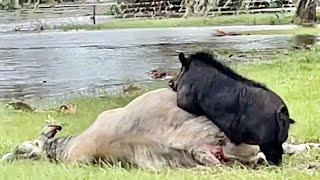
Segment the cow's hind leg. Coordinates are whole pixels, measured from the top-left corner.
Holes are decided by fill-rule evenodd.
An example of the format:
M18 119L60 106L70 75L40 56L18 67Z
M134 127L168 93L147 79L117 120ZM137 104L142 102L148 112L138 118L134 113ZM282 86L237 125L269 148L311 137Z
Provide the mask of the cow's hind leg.
M221 146L216 146L207 144L203 144L203 145L191 148L191 151L194 158L200 163L204 165L213 165L218 166L216 165L221 165L221 161L219 160L223 160L223 152Z

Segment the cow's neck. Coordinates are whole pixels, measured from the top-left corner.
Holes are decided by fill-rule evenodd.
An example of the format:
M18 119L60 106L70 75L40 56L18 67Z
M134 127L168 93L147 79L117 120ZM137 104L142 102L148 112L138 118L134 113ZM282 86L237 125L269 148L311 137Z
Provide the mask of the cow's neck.
M65 157L66 159L66 153L67 149L72 141L74 140L75 136L69 136L65 137L61 137L55 138L45 143L43 147L43 150L47 158L48 158L51 160L57 160L55 161L64 160Z

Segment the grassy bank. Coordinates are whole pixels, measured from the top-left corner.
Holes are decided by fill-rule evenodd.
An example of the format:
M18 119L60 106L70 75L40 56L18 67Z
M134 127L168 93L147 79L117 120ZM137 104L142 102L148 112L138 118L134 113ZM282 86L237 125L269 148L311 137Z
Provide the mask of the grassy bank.
M158 172L143 171L134 169L130 170L126 170L115 167L104 168L91 166L84 166L57 164L42 161L38 162L23 161L10 163L4 162L0 162L0 179L111 179L220 179L312 179L320 179L320 172L315 170L303 168L308 164L320 160L320 152L311 151L307 153L285 156L283 167L262 167L256 170L251 169L237 164L230 167L220 167L189 169L167 170L162 170ZM275 57L272 61L241 64L233 64L232 67L245 76L265 83L272 89L281 95L287 103L292 117L298 122L291 128L289 141L294 142L320 142L320 105L320 50L315 49L310 51L294 51L286 55L280 55ZM103 98L91 98L71 99L70 102L75 103L78 107L78 113L74 115L59 115L54 112L32 113L25 113L6 109L4 103L0 104L0 155L13 149L16 144L24 140L34 138L38 136L41 129L48 114L66 125L61 134L68 134L80 132L93 122L98 114L105 110L123 106L129 102L135 97L143 92L130 95L108 95ZM157 87L165 87L164 83Z
M117 19L110 22L100 24L92 25L82 25L72 24L56 27L59 29L67 30L78 29L94 30L105 29L134 28L145 28L168 27L182 27L205 26L230 25L265 25L286 24L290 24L292 19L293 15L292 13L278 13L276 14L244 14L223 16L211 17L212 18L205 17L183 18L158 19Z
M320 28L318 27L296 27L298 28L290 29L277 29L269 30L251 31L246 31L241 33L243 34L260 35L278 35L282 34L295 35L306 35L304 34L313 35L319 35L320 33Z

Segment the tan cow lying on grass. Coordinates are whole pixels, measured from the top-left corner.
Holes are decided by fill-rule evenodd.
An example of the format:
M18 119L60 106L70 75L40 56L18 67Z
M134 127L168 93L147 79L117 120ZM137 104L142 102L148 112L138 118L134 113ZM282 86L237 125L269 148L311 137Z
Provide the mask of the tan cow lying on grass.
M17 146L13 153L8 153L1 158L6 160L21 159L32 159L49 158L47 159L68 162L73 162L94 163L100 160L111 163L115 163L120 162L124 165L135 165L141 168L184 167L193 167L197 165L220 165L227 161L237 160L250 163L256 163L259 158L259 150L258 146L241 144L237 146L231 143L221 131L209 120L205 117L192 115L177 107L176 100L176 93L168 89L160 89L146 93L135 99L125 107L106 111L100 114L96 120L88 129L77 135L65 137L54 137L58 130L62 130L60 126L52 125L43 129L41 136L37 139L30 141L26 141Z

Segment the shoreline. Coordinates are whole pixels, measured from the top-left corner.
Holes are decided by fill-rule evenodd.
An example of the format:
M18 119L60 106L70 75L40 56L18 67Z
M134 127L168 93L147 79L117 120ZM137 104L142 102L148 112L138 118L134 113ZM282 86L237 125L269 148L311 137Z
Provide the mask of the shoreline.
M41 29L52 31L60 30L64 31L77 30L93 30L116 29L124 29L147 28L163 28L186 27L197 27L220 26L254 25L289 25L293 14L291 13L282 13L278 15L272 14L252 14L230 15L211 17L200 17L178 18L153 19L147 18L137 18L119 19L112 16L98 16L96 25L91 24L90 16L65 17L47 18L41 18L27 19L23 21L18 21L12 20L11 23L4 23L0 24L4 30L0 29L0 32L4 31L11 32L34 32L38 31L41 32Z
M181 27L198 27L230 25L279 25L290 24L291 18L294 15L291 13L282 13L277 16L274 14L250 14L232 15L228 15L213 17L200 17L178 18L166 18L160 19L140 18L136 19L132 18L124 19L116 19L103 23L99 23L95 25L89 24L69 24L55 27L58 29L67 30L82 29L91 30L112 29L135 28L156 28Z
M72 17L46 18L34 19L28 19L24 21L12 22L8 24L0 24L0 31L1 35L21 33L23 34L32 33L60 32L89 31L103 30L138 29L174 28L211 28L213 27L218 28L239 27L239 32L243 31L241 26L247 26L247 28L251 26L274 26L275 28L256 30L252 31L248 30L243 33L255 35L287 34L320 34L320 29L318 24L317 28L305 27L300 27L290 23L294 13L266 14L264 14L250 14L230 15L226 15L214 17L200 17L178 18L151 19L149 18L137 18L119 19L112 16L105 15L103 16L98 16L97 25L89 24L90 20L90 16ZM281 26L286 26L286 28L279 27ZM297 30L290 31L295 28Z

